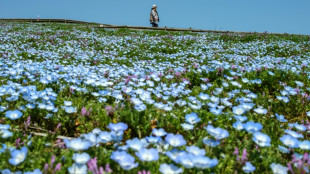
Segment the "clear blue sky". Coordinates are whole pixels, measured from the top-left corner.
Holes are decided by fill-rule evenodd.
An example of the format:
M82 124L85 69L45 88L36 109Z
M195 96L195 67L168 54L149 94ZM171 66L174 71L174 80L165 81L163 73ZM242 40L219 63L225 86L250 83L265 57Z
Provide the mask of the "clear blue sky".
M310 0L0 0L0 18L36 18L38 14L42 18L56 18L80 20L110 24L120 25L149 26L149 15L152 4L157 4L160 21L159 26L175 27L182 28L188 28L231 31L272 32L281 33L304 34L310 35Z

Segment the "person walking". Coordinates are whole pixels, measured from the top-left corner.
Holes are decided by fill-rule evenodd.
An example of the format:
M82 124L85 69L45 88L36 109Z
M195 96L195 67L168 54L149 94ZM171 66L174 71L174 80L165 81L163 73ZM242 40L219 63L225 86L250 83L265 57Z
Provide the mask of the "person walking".
M152 25L152 27L158 27L159 18L157 10L157 6L155 4L153 5L152 6L152 7L150 15L150 22Z

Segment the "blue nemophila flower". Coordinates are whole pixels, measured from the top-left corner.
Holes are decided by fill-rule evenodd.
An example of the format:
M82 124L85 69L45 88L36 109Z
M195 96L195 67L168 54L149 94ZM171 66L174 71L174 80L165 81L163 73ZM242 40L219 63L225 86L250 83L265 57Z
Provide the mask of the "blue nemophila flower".
M263 133L259 132L254 132L253 135L253 139L252 139L255 143L261 147L266 147L270 146L270 144L271 140L269 136Z
M287 121L284 117L283 115L278 115L280 114L275 113L275 115L278 121L281 122L287 122Z
M99 133L98 138L99 139L101 143L107 143L113 140L111 133L106 131L103 131Z
M264 109L263 107L259 107L253 110L255 111L255 112L259 114L265 114L263 115L267 114L267 109Z
M137 157L140 157L138 158L142 161L157 161L159 157L159 153L158 153L157 149L153 148L147 149L145 148L141 148L138 152L135 153Z
M242 106L245 110L249 111L250 110L254 107L255 104L253 103L243 103L239 105Z
M290 135L295 138L302 138L305 137L301 134L297 132L290 130L285 130L284 132L289 135Z
M179 156L183 153L187 153L185 151L176 149L177 148L173 148L172 150L166 152L166 154L169 158L175 162L177 162L179 158Z
M250 173L254 171L255 171L256 167L251 164L251 162L247 162L246 161L245 166L242 167L242 170L246 173Z
M68 167L68 172L71 174L86 174L87 172L87 166L84 164L79 164L75 163L70 167Z
M206 100L210 99L209 95L207 94L205 94L201 92L198 96L201 100Z
M127 146L132 149L136 151L138 151L143 148L147 146L148 145L145 139L141 139L141 140L137 138L133 138L135 139L130 139L126 141Z
M195 159L199 158L201 156L196 156L190 153L184 153L180 154L180 155L177 160L177 162L186 168L191 168L195 167ZM201 163L203 161L200 161L201 159L198 161L196 161Z
M210 112L214 114L214 115L218 115L217 116L222 114L222 109L218 109L215 107L214 107L210 109Z
M72 159L76 162L74 163L81 164L86 164L90 159L90 158L89 154L84 152L85 153L80 154L78 153L74 153Z
M74 151L87 150L91 145L91 144L88 140L84 140L80 138L76 138L71 140L65 139L64 142L67 148L73 149Z
M20 164L21 163L26 159L28 151L27 147L22 147L21 150L18 150L16 149L11 152L11 158L9 159L9 163L15 166Z
M165 141L170 145L174 147L177 147L182 146L186 144L186 142L183 137L182 135L178 134L174 135L176 134L169 133L165 138Z
M206 136L203 140L203 143L208 146L211 147L215 147L219 145L220 144L220 140L214 140L207 137Z
M249 121L243 124L244 128L247 132L252 133L260 131L263 127L261 123L256 123L252 121Z
M154 128L152 131L152 132L155 136L162 137L160 136L164 136L168 133L162 128L158 129Z
M238 115L233 117L239 122L243 122L247 120L247 117L246 116L242 116Z
M3 129L10 129L10 125L6 124L7 125L0 124L0 130Z
M307 130L307 127L305 125L301 124L294 123L294 126L298 131L302 131L303 132Z
M204 156L206 152L205 151L204 149L200 149L199 147L193 145L191 146L187 146L186 149L187 152L192 154L196 156L200 156L198 155L203 156Z
M153 136L152 135L144 138L146 139L148 143L155 144L157 144L162 141L161 137Z
M208 127L204 127L210 135L214 137L215 139L220 140L229 136L229 132L227 130L217 127L216 128L211 125L206 126Z
M290 135L283 135L280 139L282 143L290 148L298 148L299 146L300 141L296 138L295 138Z
M15 120L19 118L24 114L18 110L13 110L15 111L6 111L5 113L5 117L9 118L11 120Z
M284 147L285 146L278 145L279 150L283 153L289 153L290 152L288 148Z
M239 131L244 129L243 123L239 121L236 122L232 124L234 125L232 125L233 127L234 128L238 130L239 130Z
M0 129L0 134L2 138L8 138L12 136L13 134L13 133L6 129Z
M0 152L0 154L6 151L7 147L5 144L3 144L1 145L0 146L1 147L2 145L2 148L0 148Z
M67 107L68 106L64 107L66 113L67 113L71 114L76 112L76 108L75 108L71 106Z
M280 164L278 164L272 163L270 166L274 174L287 174L288 170L288 168L284 166L283 166Z
M146 109L146 105L144 104L138 104L140 105L136 105L134 106L135 110L139 111L140 112L145 110Z
M124 151L114 151L110 157L111 159L115 161L125 170L130 170L138 166L139 164L140 163L135 163L135 158L126 152Z
M115 124L113 123L108 123L110 124L106 127L108 128L112 131L118 132L127 130L128 126L128 125L122 122L120 122Z
M168 164L164 163L160 165L159 171L163 174L176 174L183 173L183 168L179 168L176 166L172 164Z
M299 148L303 150L310 150L310 141L306 140L302 141L299 143Z
M233 109L233 113L237 115L241 115L245 113L245 111L246 111L242 105L238 105L240 106L235 106L231 109Z
M182 128L187 131L192 130L194 129L194 125L185 123L181 124Z
M24 172L24 174L42 174L41 170L39 169L35 169L32 171Z
M193 159L194 165L196 168L203 169L211 168L215 167L218 163L218 160L216 158L212 159L209 158L209 157L198 155L200 156L195 156Z
M190 124L195 124L199 122L200 122L201 119L200 119L196 113L192 112L192 113L186 115L185 118L186 122L188 122Z

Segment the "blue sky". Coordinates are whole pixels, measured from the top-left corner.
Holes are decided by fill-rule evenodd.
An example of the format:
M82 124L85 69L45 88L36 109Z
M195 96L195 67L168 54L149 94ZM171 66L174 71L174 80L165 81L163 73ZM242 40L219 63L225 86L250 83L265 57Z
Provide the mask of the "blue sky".
M36 18L38 14L42 18L55 18L81 20L102 23L119 25L150 26L149 21L149 15L152 4L157 4L160 21L159 26L175 27L180 28L188 28L230 31L266 32L300 34L306 34L310 35L310 0L214 0L0 0L0 18Z

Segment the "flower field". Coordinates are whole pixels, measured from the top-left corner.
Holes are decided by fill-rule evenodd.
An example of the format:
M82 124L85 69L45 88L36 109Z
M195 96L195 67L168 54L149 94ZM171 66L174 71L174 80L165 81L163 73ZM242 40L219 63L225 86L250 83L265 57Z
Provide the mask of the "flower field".
M45 174L68 173L84 174L91 173L99 174L110 173L137 173L141 174L158 173L170 174L185 173L309 173L310 159L309 153L310 149L310 95L310 37L293 35L254 34L219 34L205 33L116 30L104 30L88 28L81 25L1 23L0 29L0 172L5 173Z

